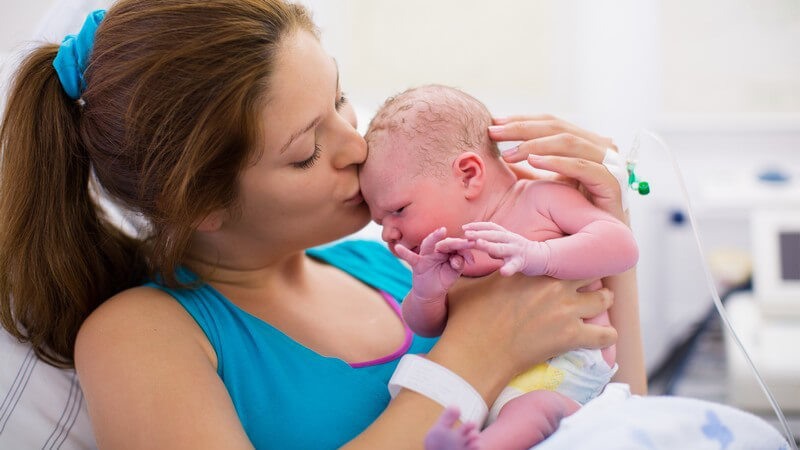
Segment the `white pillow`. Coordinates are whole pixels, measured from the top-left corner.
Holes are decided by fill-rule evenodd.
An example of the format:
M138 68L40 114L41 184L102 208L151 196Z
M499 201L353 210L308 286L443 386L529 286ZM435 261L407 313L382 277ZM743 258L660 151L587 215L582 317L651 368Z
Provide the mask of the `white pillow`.
M55 368L38 359L30 345L20 343L4 329L0 328L0 354L2 358L0 365L0 437L0 449L94 449L96 445L88 415L87 407L74 370Z

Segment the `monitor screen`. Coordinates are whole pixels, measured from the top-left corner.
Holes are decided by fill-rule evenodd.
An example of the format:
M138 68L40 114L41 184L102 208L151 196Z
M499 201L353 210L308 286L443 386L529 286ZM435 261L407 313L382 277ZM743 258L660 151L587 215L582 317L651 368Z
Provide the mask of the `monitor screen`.
M800 281L800 232L794 231L790 232L780 232L779 243L781 266L781 276L784 281Z

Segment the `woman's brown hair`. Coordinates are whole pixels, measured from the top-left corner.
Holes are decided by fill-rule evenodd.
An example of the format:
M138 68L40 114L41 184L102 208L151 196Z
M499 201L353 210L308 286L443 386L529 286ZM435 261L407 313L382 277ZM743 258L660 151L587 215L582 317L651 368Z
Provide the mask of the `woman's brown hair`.
M108 11L96 34L94 47L85 76L87 88L78 101L71 100L63 89L52 65L59 45L41 45L25 59L14 78L0 130L0 323L19 340L31 342L37 355L50 364L63 367L72 366L75 337L83 320L103 301L121 291L145 282L148 276L159 276L167 285L178 285L173 273L183 257L196 223L210 211L236 206L238 174L256 153L261 131L258 119L282 38L297 30L317 31L304 8L278 0L121 0ZM99 189L125 207L148 218L149 225L139 240L122 233L102 214L89 188L95 179Z

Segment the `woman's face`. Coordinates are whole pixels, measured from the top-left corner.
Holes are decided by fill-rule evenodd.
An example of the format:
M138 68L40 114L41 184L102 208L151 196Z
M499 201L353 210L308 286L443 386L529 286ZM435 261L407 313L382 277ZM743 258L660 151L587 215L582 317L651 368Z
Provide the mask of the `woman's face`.
M336 61L324 51L316 38L304 30L292 36L287 36L277 60L262 116L264 132L260 158L243 171L240 188L241 212L230 226L239 239L256 246L253 250L266 247L273 251L289 251L307 248L334 240L362 228L370 219L369 211L360 194L357 166L365 160L367 152L366 142L356 130L356 118L353 109L342 94Z

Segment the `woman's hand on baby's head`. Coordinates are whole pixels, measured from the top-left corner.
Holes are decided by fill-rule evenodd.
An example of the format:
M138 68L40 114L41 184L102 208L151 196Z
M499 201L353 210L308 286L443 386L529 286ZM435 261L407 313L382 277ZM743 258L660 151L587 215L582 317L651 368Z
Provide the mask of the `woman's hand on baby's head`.
M505 162L512 163L526 160L535 168L554 172L567 179L575 180L586 189L592 202L600 208L626 223L627 219L623 211L620 188L616 178L602 165L607 149L618 150L611 139L590 132L549 115L517 116L493 120L494 125L489 128L489 136L496 141L524 141L517 146L502 153ZM518 168L516 175L520 176Z
M580 128L570 123L549 115L522 115L505 118L493 118L493 125L489 127L489 135L495 141L523 141L518 145L501 153L506 162L511 163L524 161L530 154L576 157L599 163L603 161L606 150L610 148L616 151L617 147L610 138L601 136Z

